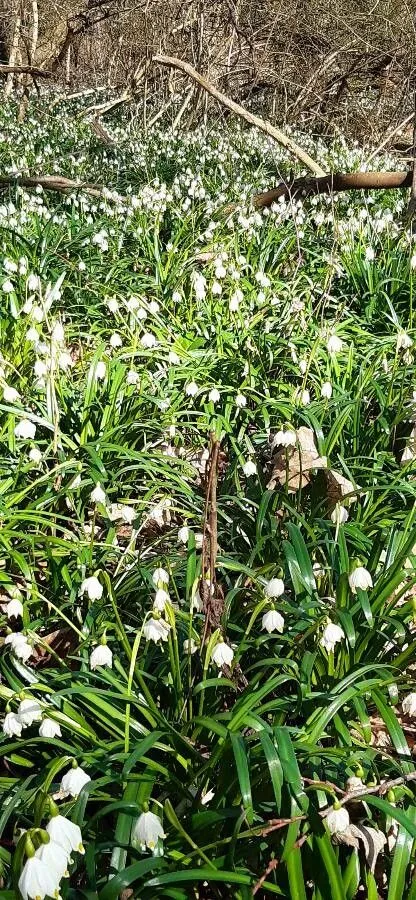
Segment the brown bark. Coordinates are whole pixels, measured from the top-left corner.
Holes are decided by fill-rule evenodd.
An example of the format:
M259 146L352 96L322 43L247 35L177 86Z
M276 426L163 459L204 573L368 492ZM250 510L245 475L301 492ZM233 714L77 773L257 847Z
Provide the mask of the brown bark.
M289 183L282 183L268 191L253 196L253 204L258 209L269 207L281 198L288 199L293 199L297 197L318 194L356 190L393 189L410 187L412 183L412 171L392 171L388 172L374 172L334 173L318 178L306 177L297 179Z

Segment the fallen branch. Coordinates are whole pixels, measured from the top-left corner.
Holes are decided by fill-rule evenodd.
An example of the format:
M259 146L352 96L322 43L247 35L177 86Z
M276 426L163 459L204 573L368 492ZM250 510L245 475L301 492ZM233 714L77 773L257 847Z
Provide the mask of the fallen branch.
M299 178L289 183L282 182L277 187L265 192L253 196L253 205L258 209L269 207L280 199L294 199L298 197L312 195L355 190L393 189L410 187L412 183L412 171L395 171L391 172L374 172L334 173L318 178L305 177Z
M29 65L12 65L0 64L0 74L26 74L31 76L34 78L48 78L52 77L52 73Z
M40 186L44 189L59 192L81 191L97 198L102 198L111 199L111 193L108 188L85 182L79 182L60 176L41 175L32 177L16 175L17 176L0 176L0 190L9 186L36 187ZM116 196L122 200L127 199L118 195Z
M229 98L202 76L189 64L175 57L170 57L162 55L156 55L152 58L154 63L178 69L187 75L223 106L233 112L249 124L257 128L284 147L316 176L324 176L325 172L305 151L279 129L248 111L239 104Z

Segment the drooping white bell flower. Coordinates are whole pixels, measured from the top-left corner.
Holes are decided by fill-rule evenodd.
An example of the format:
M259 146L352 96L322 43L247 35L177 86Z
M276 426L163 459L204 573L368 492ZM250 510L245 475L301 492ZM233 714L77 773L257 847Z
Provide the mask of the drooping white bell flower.
M219 402L220 398L220 393L218 389L217 388L213 388L209 393L208 397L209 401L215 404L215 403Z
M348 521L349 513L345 506L341 504L337 503L334 509L331 514L331 521L337 525L344 524Z
M110 340L110 344L113 349L114 349L118 348L122 346L122 339L120 335L116 332L115 332L111 335Z
M88 598L92 601L101 599L103 592L103 587L99 580L96 576L90 576L83 580L81 585L80 594L87 593Z
M253 460L248 460L243 466L243 470L244 474L248 477L250 477L257 474L257 467Z
M43 720L39 728L39 735L42 737L47 738L62 737L62 734L60 726L57 722L50 718L46 717Z
M277 446L284 446L282 447L295 446L296 444L297 437L295 431L291 429L287 429L278 431L274 436L272 442L272 450Z
M28 698L21 701L18 708L18 715L23 727L30 727L35 722L41 721L42 717L42 708L36 699L32 698Z
M158 610L159 612L163 612L167 603L171 600L168 592L162 588L159 588L156 592L154 602L154 609Z
M5 645L10 645L13 650L19 643L23 643L27 642L26 636L21 632L15 632L7 635L4 641Z
M129 525L133 522L137 515L135 508L124 504L115 503L110 505L107 509L107 514L110 521L121 521Z
M24 866L18 882L19 890L23 900L44 900L45 897L55 898L59 898L59 887L60 881L55 870L49 868L45 862L36 856L29 857Z
M396 347L397 351L402 350L408 350L412 346L413 342L409 335L406 332L402 331L397 334Z
M284 618L277 610L271 609L264 614L262 618L262 629L267 631L269 634L273 632L283 633L284 627Z
M15 656L22 660L25 664L33 653L33 648L26 638L22 641L19 641L12 645L12 650Z
M7 615L8 619L21 617L23 613L23 604L18 598L14 598L8 602L7 607Z
M198 649L198 644L195 642L193 638L189 639L185 639L183 643L183 649L184 653L193 655Z
M212 653L212 659L219 668L220 668L224 665L230 666L234 657L234 653L231 647L224 641L220 640L218 644L215 647Z
M416 716L416 692L410 692L402 701L402 709L404 714L412 717Z
M60 788L60 796L62 797L71 796L75 798L77 797L84 786L86 784L91 780L90 776L79 766L75 768L71 767L68 771L62 778Z
M371 575L367 569L361 566L359 566L350 573L349 578L349 584L351 589L353 593L356 593L357 588L364 590L366 590L373 587L373 583Z
M237 408L242 408L246 407L247 403L247 399L246 398L243 394L239 393L238 393L235 399L235 401Z
M82 841L82 836L80 827L64 816L59 814L52 817L46 827L48 833L52 842L62 847L68 857L74 851L83 854L85 852Z
M342 350L343 346L342 341L335 333L328 338L327 345L327 349L330 354L334 355Z
M153 582L156 587L160 584L165 584L166 586L169 582L169 574L164 568L160 567L156 568L152 574L152 578Z
M29 455L29 457L30 461L37 465L38 464L40 463L42 459L42 454L38 447L34 447L30 450Z
M95 372L95 378L98 380L104 380L106 373L107 370L105 362L101 360L96 363Z
M2 727L3 733L10 737L15 736L19 736L20 738L23 726L17 713L10 712L6 714Z
M332 397L332 393L333 391L331 382L327 381L322 384L321 389L321 397L325 399L329 399Z
M112 669L112 663L113 655L111 649L105 644L100 644L93 650L90 656L90 669L95 670L99 666L106 666Z
M16 425L14 431L15 437L20 440L34 439L36 432L36 425L31 421L27 419L21 419Z
M13 387L6 384L3 388L3 398L6 403L14 403L20 400L20 395L18 391Z
M156 338L154 334L150 332L145 332L140 340L141 346L145 349L151 349L155 347L158 343Z
M163 620L150 617L143 627L143 633L146 640L151 640L157 643L160 641L167 641L171 626Z
M350 820L348 810L344 807L337 808L335 804L334 805L326 817L326 821L330 834L335 835L344 833L349 830Z
M102 488L100 482L97 483L90 496L93 503L97 504L99 503L104 504L106 500L106 493Z
M320 644L328 653L334 651L336 643L341 642L345 637L345 633L341 627L334 623L330 622L326 626L320 640Z
M40 846L35 853L35 858L39 859L47 866L50 871L54 873L59 881L66 875L68 874L68 856L63 847L58 844L54 841L50 840L49 842Z
M190 381L185 387L185 394L188 396L193 397L197 394L199 389L197 384L194 381Z
M158 843L159 839L163 840L165 836L160 818L152 812L148 811L142 813L134 825L132 832L132 844L138 844L143 853L147 849L154 851Z
M264 590L265 596L269 598L276 598L282 595L285 589L283 580L279 578L271 578L266 584Z
M189 534L189 528L186 526L182 526L178 531L178 538L179 542L184 544L188 544Z

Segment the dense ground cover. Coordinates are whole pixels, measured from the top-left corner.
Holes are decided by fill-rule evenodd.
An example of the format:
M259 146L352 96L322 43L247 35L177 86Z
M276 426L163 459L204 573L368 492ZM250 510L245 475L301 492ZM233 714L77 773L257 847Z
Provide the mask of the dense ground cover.
M120 195L103 200L12 188L0 196L1 382L1 684L3 719L0 813L2 897L30 896L61 893L63 898L172 897L283 897L345 900L355 896L416 897L412 858L416 826L413 746L415 623L416 496L414 423L416 419L413 301L416 251L401 220L406 198L400 194L327 197L254 214L243 200L289 170L277 148L255 134L213 127L183 135L156 130L146 136L130 121L112 126L118 145L104 148L73 109L43 104L17 127L13 103L2 114L1 172L58 173L105 184ZM218 553L214 594L218 623L204 643L204 608L211 589L200 584L209 452L216 438L220 443L218 482ZM358 168L365 164L365 152L342 145L328 150L317 141L312 150L325 167ZM242 200L232 217L217 212L230 200Z

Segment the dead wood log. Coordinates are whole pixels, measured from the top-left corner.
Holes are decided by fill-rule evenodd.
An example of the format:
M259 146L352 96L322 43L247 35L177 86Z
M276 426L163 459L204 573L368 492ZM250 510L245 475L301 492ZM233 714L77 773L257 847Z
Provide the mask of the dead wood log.
M44 189L64 193L75 191L80 191L92 196L99 198L111 199L111 191L106 187L86 182L79 182L60 176L56 175L22 176L19 175L15 176L0 176L0 190L10 186L20 186L29 188L40 186ZM125 200L127 199L117 194L117 199Z
M282 199L293 199L310 195L336 192L362 190L394 189L411 187L413 175L412 171L391 171L389 172L372 172L332 173L319 178L305 177L299 178L287 183L283 182L268 191L257 194L253 198L253 204L257 210L268 207Z
M152 58L154 63L178 69L187 75L198 85L226 108L233 112L249 124L257 128L285 148L315 175L319 177L325 175L325 171L300 147L289 137L270 123L253 114L221 92L204 77L199 74L191 65L177 58L160 55L156 55Z
M52 75L52 73L29 65L14 65L0 64L0 74L26 74L31 76L35 78L50 78Z

